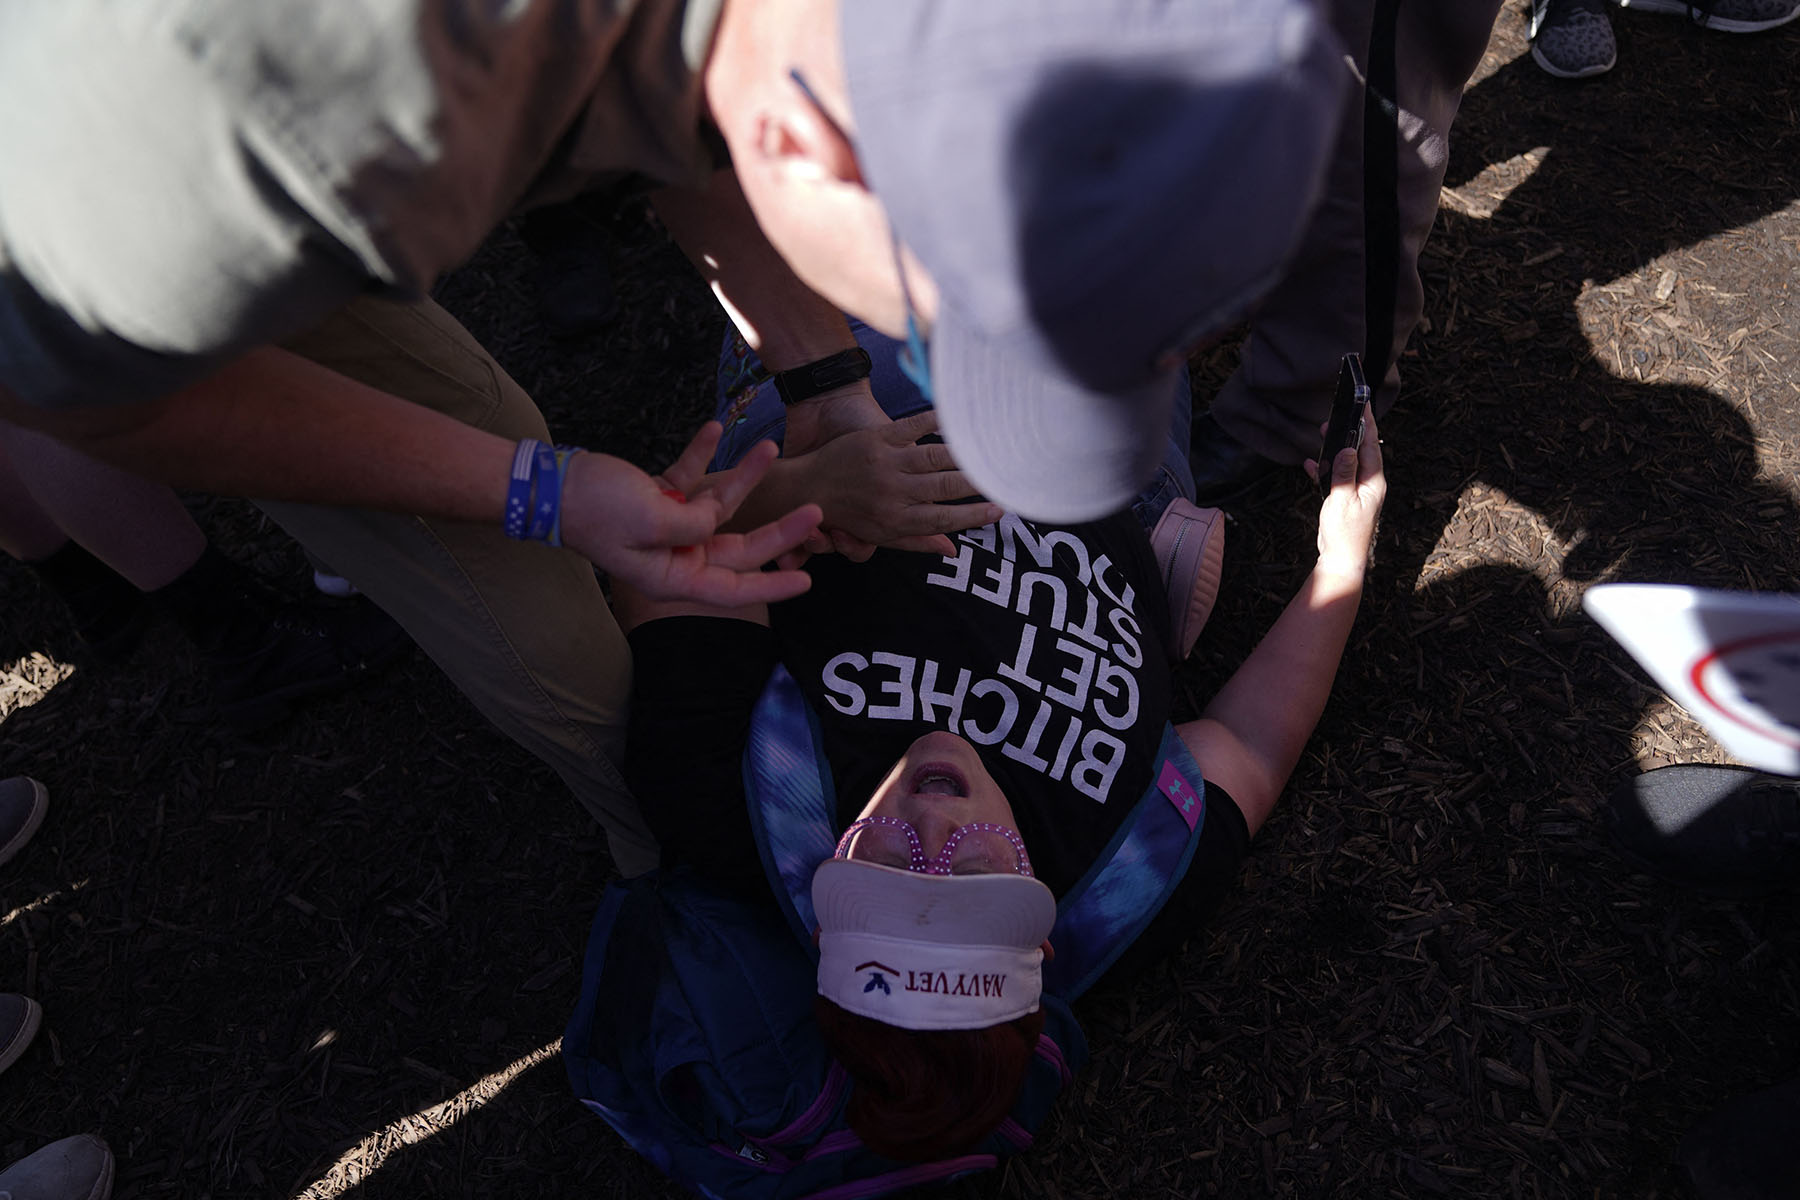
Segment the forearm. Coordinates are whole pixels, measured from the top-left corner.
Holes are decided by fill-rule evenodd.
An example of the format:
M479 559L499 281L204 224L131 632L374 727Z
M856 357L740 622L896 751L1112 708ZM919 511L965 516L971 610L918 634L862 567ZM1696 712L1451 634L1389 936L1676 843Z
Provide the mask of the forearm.
M731 171L716 172L704 190L670 188L657 192L652 200L658 216L707 283L743 337L770 371L790 369L857 346L844 313L803 283L762 232ZM886 420L865 381L821 395L788 409L784 445L794 455L815 448L837 434Z
M730 170L715 173L704 190L669 188L656 192L652 201L660 219L703 277L744 337L771 370L784 370L856 346L844 314L800 280L763 233Z
M1362 572L1340 573L1317 566L1267 634L1209 704L1202 718L1222 725L1239 741L1265 776L1271 795L1280 792L1324 711L1361 600Z
M497 523L503 511L513 444L433 411L346 378L287 351L267 347L249 353L198 384L158 401L123 411L50 413L10 404L13 418L30 424L99 459L170 485L218 494L372 508Z

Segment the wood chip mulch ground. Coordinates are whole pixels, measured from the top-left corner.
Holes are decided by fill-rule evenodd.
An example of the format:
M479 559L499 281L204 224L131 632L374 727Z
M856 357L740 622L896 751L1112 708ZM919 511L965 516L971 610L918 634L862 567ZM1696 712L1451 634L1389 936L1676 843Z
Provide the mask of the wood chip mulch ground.
M1080 1005L1095 1055L1031 1154L950 1192L957 1197L1678 1197L1670 1156L1683 1128L1724 1099L1800 1073L1800 914L1795 899L1709 901L1633 873L1609 851L1595 816L1606 794L1634 771L1724 757L1579 610L1583 589L1600 580L1654 580L1751 589L1800 589L1800 24L1756 38L1701 34L1670 18L1620 12L1618 70L1582 85L1550 80L1525 55L1523 4L1509 3L1456 128L1444 208L1423 261L1429 322L1412 341L1402 404L1384 425L1392 490L1374 579L1330 710L1227 911L1177 959ZM72 1132L100 1131L119 1154L118 1197L637 1197L675 1194L570 1098L554 1048L571 1005L587 923L610 868L600 840L552 775L484 726L428 663L417 660L253 743L215 726L190 650L164 626L121 668L87 663L58 611L21 568L0 563L0 772L34 774L54 790L50 822L0 876L0 985L44 1002L45 1033L0 1082L0 1161ZM705 410L721 318L639 214L609 216L623 308L608 331L578 345L550 343L538 329L523 251L503 233L442 294L544 404L557 434L662 466ZM1299 480L1276 483L1234 514L1222 604L1177 685L1193 708L1233 669L1307 569L1314 511ZM218 545L300 590L305 575L294 549L246 505L195 502ZM1203 393L1231 368L1229 347L1196 366Z

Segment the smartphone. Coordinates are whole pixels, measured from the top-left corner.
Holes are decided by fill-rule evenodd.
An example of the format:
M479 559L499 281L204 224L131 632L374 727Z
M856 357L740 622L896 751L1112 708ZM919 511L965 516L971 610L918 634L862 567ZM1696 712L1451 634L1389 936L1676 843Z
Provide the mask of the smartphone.
M1329 493L1331 486L1331 468L1338 454L1344 449L1359 447L1363 432L1364 419L1371 392L1364 378L1359 355L1353 352L1344 355L1341 361L1337 386L1326 431L1317 459L1319 466L1319 488L1322 496Z

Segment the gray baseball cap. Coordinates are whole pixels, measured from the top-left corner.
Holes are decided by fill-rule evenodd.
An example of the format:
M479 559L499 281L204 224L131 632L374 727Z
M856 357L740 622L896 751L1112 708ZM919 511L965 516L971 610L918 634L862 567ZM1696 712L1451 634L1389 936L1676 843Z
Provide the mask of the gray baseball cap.
M932 274L941 298L930 341L930 370L942 431L961 468L989 498L1029 518L1060 521L1093 519L1123 508L1153 474L1167 444L1174 379L1194 343L1236 321L1277 279L1317 198L1347 88L1343 53L1311 0L843 0L844 48L861 165L900 237Z

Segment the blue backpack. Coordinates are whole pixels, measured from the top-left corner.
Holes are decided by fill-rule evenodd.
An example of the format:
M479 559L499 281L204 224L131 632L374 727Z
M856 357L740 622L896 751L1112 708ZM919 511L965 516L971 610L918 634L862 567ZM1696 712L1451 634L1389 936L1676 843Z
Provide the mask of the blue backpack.
M1029 1145L1062 1089L1086 1060L1086 1041L1068 1005L1098 979L1154 918L1187 870L1205 820L1201 772L1173 729L1166 726L1151 784L1090 869L1060 901L1051 940L1057 955L1043 966L1045 1026L1013 1110L997 1129L966 1155L930 1163L899 1163L867 1148L845 1122L851 1080L833 1060L813 1020L816 968L810 890L812 871L836 849L835 798L815 715L792 678L778 666L758 701L743 762L752 826L777 905L754 904L723 894L690 869L664 870L607 887L587 947L580 1000L563 1039L564 1061L577 1096L659 1170L703 1196L730 1200L860 1200L989 1168Z

